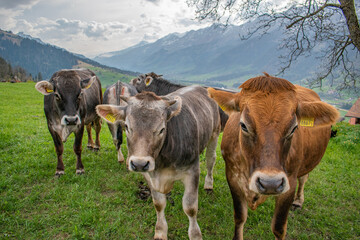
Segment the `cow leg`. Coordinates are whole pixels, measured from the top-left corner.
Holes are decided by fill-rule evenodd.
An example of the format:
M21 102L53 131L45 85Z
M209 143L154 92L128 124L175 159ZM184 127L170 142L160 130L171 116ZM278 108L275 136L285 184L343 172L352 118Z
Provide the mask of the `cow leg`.
M166 199L166 195L156 191L153 189L150 178L148 174L143 174L143 175L147 181L149 187L151 192L153 202L156 212L157 216L157 220L156 222L154 240L167 240L168 225L165 217Z
M212 191L213 189L213 170L215 165L216 159L216 150L218 139L218 134L216 134L216 135L212 137L206 149L206 154L207 174L205 180L204 189L207 190Z
M290 190L287 192L276 197L275 208L274 214L272 220L272 229L274 236L275 234L275 239L279 239L281 240L285 239L287 227L287 222L288 214L292 204L294 198L297 181L296 177L291 177L293 178L289 178Z
M57 155L57 161L58 159L56 171L55 175L58 176L60 176L64 174L64 166L62 157L64 149L62 140L61 140L60 136L49 127L50 132L54 142L55 148Z
M157 219L155 228L155 232L154 239L157 240L167 240L168 225L167 224L165 216L166 199L166 195L158 192L152 189L151 188L152 200L153 198L153 203L155 207L157 215Z
M99 151L100 149L100 138L101 122L101 118L99 118L94 121L94 127L96 135L96 138L94 148L95 151Z
M298 187L297 192L295 196L295 198L292 204L292 210L301 209L304 201L304 187L307 180L308 180L309 174L307 174L303 176L298 178Z
M82 126L77 133L76 131L75 134L75 141L73 147L73 149L76 155L77 159L76 170L76 174L81 174L85 173L84 167L81 160L82 146L82 141L84 130L84 126Z
M121 145L123 141L122 128L120 124L117 125L116 133L116 137L117 141L116 146L118 153L118 162L120 163L124 162L124 157L121 150Z
M87 125L86 126L87 133L88 135L88 139L87 148L89 149L93 149L94 145L93 138L92 139L92 134L91 123Z
M200 228L197 222L198 202L198 196L199 174L199 165L196 171L197 172L193 172L187 175L183 180L184 185L185 189L184 194L182 201L183 209L187 216L188 216L189 222L189 227L188 231L189 239L192 240L197 240L202 239L202 236Z
M234 209L234 221L235 225L234 234L233 240L243 240L243 232L244 226L246 222L248 213L248 209L247 202L244 196L241 192L240 188L236 187L238 183L238 182L231 183L231 181L228 181L232 196Z

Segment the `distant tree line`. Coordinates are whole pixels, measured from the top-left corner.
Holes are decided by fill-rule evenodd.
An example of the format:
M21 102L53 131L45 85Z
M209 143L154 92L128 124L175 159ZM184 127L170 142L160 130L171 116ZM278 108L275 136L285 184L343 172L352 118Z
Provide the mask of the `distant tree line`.
M35 76L33 76L26 71L26 70L19 66L14 67L4 59L0 57L0 82L18 82L37 81L41 81L42 79L42 75L40 72Z

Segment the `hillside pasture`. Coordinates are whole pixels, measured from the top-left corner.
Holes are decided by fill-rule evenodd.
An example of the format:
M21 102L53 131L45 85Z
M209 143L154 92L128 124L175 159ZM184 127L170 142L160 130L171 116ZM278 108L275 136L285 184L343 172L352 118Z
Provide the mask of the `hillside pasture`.
M0 239L152 239L156 220L156 215L151 198L143 199L140 195L144 180L140 174L129 172L124 164L117 163L115 148L105 122L101 132L101 149L98 153L86 149L87 137L84 133L82 157L86 173L79 176L75 174L76 157L72 149L74 138L72 134L65 144L64 158L65 175L59 178L54 176L56 167L56 156L53 142L47 128L43 107L43 96L36 91L33 83L0 83ZM305 202L302 209L289 214L287 239L360 239L360 193L358 183L360 179L360 127L342 123L335 126L338 131L338 136L330 141L326 154L319 166L312 172L305 188ZM214 193L207 193L203 189L206 164L202 154L199 196L199 206L198 221L203 234L203 238L208 240L231 239L233 235L233 211L232 200L225 176L225 166L218 145L217 154L217 161L214 172ZM169 229L168 236L170 240L187 239L188 220L181 206L183 186L178 182L168 197L166 212ZM249 210L248 219L245 228L244 239L274 239L270 226L274 203L273 199L269 199L255 211ZM126 144L122 145L125 154Z

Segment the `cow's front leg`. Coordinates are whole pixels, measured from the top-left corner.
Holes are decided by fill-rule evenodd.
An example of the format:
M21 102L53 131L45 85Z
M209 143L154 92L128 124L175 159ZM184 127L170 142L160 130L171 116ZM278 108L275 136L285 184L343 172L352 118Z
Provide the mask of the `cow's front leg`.
M60 176L64 174L64 168L63 157L62 159L64 148L63 143L61 137L54 131L53 131L51 126L48 126L50 133L53 139L54 144L57 156L57 166L55 174L56 176Z
M75 132L75 141L73 147L73 149L76 155L77 159L76 170L76 174L81 174L85 173L84 167L81 160L82 146L82 141L84 129L84 126L83 126L78 130L80 131Z
M289 180L290 188L287 192L276 197L274 214L272 220L272 229L274 236L275 234L275 239L279 239L281 240L285 239L287 227L287 220L289 211L292 205L295 193L296 185L297 181L296 177L290 177Z
M198 196L199 174L199 166L197 166L193 172L187 174L183 181L185 189L184 194L182 201L184 211L188 217L189 221L189 227L188 231L189 239L192 240L197 240L202 239L202 236L200 228L197 222L198 202Z
M153 201L154 206L156 210L157 216L157 220L155 228L155 232L154 239L157 240L166 240L167 238L168 227L165 216L166 199L166 195L158 192L154 190L151 187L151 193Z
M234 221L235 225L234 234L233 240L243 240L243 234L244 226L247 220L248 208L246 199L239 185L240 184L237 178L233 178L230 176L226 176L229 178L227 178L230 189L232 195L234 210Z
M119 124L118 123L116 130L116 140L117 138L116 146L118 153L118 162L120 163L124 162L124 157L121 150L121 144L123 143L122 126Z
M204 189L209 191L213 190L213 171L216 160L216 150L218 139L218 134L214 134L214 136L213 136L208 144L206 151L206 156L207 174L205 180Z
M308 180L309 174L307 174L303 176L298 178L298 187L297 192L295 196L295 198L292 204L292 210L301 209L304 201L304 187L307 180Z
M154 240L167 240L168 225L167 224L165 216L166 199L166 195L159 192L155 191L151 183L151 180L149 175L145 173L143 175L145 178L147 182L151 192L153 202L156 212L157 216L157 220L156 222Z

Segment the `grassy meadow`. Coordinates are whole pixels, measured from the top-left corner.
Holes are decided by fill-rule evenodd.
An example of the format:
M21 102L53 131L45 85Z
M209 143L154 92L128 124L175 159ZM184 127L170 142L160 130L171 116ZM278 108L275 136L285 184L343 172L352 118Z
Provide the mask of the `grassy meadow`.
M74 138L72 134L65 144L64 157L65 175L59 178L54 177L57 161L53 142L47 127L43 107L43 96L35 90L34 83L0 83L0 239L152 239L156 220L156 215L151 198L143 200L138 196L143 180L141 174L129 172L124 165L117 162L116 151L105 122L101 132L101 149L98 153L86 149L87 137L84 133L82 158L86 173L80 176L75 174L75 166L76 158L72 148ZM337 137L331 139L325 156L320 164L311 174L305 188L305 202L302 210L289 213L287 239L305 240L312 239L360 239L360 127L342 123L334 126L338 131ZM233 210L232 201L225 176L225 166L218 146L216 167L214 173L214 193L206 193L203 189L206 164L201 156L201 174L200 181L198 222L205 240L231 239L233 235ZM188 220L182 209L181 201L183 190L182 184L176 183L169 197L166 209L166 216L169 228L168 240L187 239ZM245 228L244 239L274 239L270 226L274 203L273 199L269 199L255 211L249 210L248 219Z

